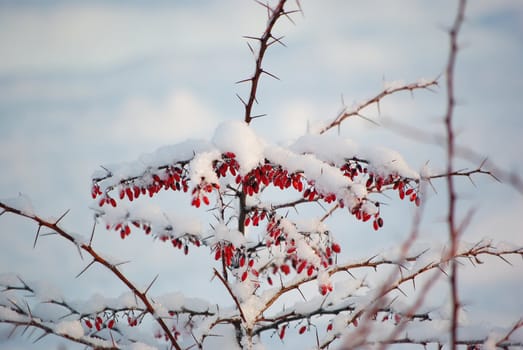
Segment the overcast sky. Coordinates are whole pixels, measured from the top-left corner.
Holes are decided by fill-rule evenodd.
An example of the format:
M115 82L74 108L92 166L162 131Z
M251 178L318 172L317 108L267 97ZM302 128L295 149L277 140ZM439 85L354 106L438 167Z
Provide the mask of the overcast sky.
M243 119L243 108L234 94L246 95L246 88L233 83L251 75L254 62L242 35L259 35L267 21L263 9L252 1L74 1L0 0L0 198L12 197L21 192L30 195L36 208L46 215L57 216L71 208L63 224L77 233L88 235L92 224L90 176L100 165L137 159L139 155L188 138L210 138L215 127L222 121ZM271 142L285 142L305 133L308 123L335 116L343 99L348 106L380 92L384 81L402 80L406 82L435 77L443 73L448 53L448 29L454 16L457 1L393 1L301 0L305 16L293 15L295 25L283 19L275 31L284 35L287 48L275 45L268 53L265 67L282 80L262 79L255 114L267 113L268 117L253 121L254 130ZM458 142L487 157L505 170L523 173L523 115L523 6L520 0L471 0L460 40L456 80ZM0 216L0 272L16 272L29 279L44 279L55 284L74 298L86 298L96 291L117 297L125 289L104 271L95 267L78 280L73 278L85 265L72 247L55 237L46 237L32 250L35 226L16 217ZM442 134L445 94L443 80L436 92L417 92L389 98L381 104L381 116L372 107L365 114L384 126L379 127L360 119L349 120L341 129L341 134L362 144L381 145L400 151L415 169L429 161L434 168L443 168L445 161L443 148L404 137L387 127L389 121L401 122L435 134ZM136 234L122 243L116 233L99 230L94 241L106 254L134 260L126 269L133 279L145 285L160 272L156 293L179 290L189 294L207 296L210 274L196 257L183 257L172 248ZM523 199L511 187L479 176L475 187L468 181L459 181L460 212L474 207L477 216L463 237L468 241L488 237L523 244ZM495 261L490 268L464 269L463 293L476 317L509 322L523 316L523 266L519 258L512 267ZM364 256L400 242L407 233L412 210L407 204L392 200L385 212L386 228L375 235L369 227L346 217L345 224L353 225L349 232L335 232L350 257ZM437 194L431 193L422 239L444 241L444 182L436 182ZM5 341L6 329L0 327L0 349L25 348L30 341ZM478 164L460 160L459 167L474 167ZM212 294L226 295L216 284ZM184 274L191 265L191 275Z

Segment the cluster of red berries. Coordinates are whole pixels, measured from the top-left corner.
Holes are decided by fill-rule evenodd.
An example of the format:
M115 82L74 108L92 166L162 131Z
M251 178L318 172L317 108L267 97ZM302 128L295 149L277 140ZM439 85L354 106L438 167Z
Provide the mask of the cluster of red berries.
M126 198L130 201L138 198L142 195L148 195L152 197L163 189L166 190L182 191L187 192L189 188L187 170L180 165L174 165L159 169L161 172L152 174L150 175L151 179L147 181L148 185L143 185L139 183L138 178L134 178L121 181L120 186L119 197L120 201ZM111 187L107 189L104 194L100 187L96 180L94 180L91 193L93 199L95 199L99 196L103 196L98 203L100 207L108 204L114 207L117 206L116 200L107 193L113 188Z
M303 198L310 201L322 200L328 203L337 201L340 208L344 207L343 199L338 199L334 193L321 193L315 186L314 180L306 180L301 172L290 173L278 165L271 164L268 160L243 176L239 174L240 165L233 152L224 152L219 159L212 164L218 178L225 177L229 174L234 177L237 184L242 186L242 191L248 195L253 195L260 192L265 187L272 185L283 190L291 187L302 194ZM189 172L186 166L191 163L183 162L172 165L159 167L156 173L149 172L143 176L122 180L119 185L119 200L126 199L130 201L147 194L151 197L163 189L188 192L189 186ZM346 161L340 168L343 174L353 180L359 177L366 177L365 185L369 193L390 189L397 190L400 199L408 198L418 206L420 202L417 181L401 177L396 174L382 176L369 172L366 162L358 159L352 159ZM268 219L266 246L278 245L287 238L273 222L275 214L265 209L251 208L246 215L244 226L258 226L262 220ZM210 205L209 194L221 187L216 183L209 183L203 180L193 188L191 205L198 208L202 205ZM365 211L363 204L368 199L362 198L359 204L349 209L351 214L363 222L372 221L373 228L377 230L383 226L384 222L380 216L379 203L374 203L378 208L377 212L370 214ZM145 221L135 220L127 220L107 227L120 233L122 239L130 235L132 226L142 229L147 234L151 233L151 224ZM91 194L96 200L100 195L99 205L117 206L117 200L108 194L115 187L111 186L104 190L99 186L100 179L93 181ZM171 240L174 246L188 254L190 244L201 246L201 240L184 237L173 239L166 234L158 237L163 241ZM223 243L214 246L215 258L225 257L227 267L231 265L237 249L231 245ZM299 273L305 270L310 274L312 264L299 260L293 252L292 242L287 242L291 266ZM316 251L321 260L321 265L326 267L331 265L333 247L328 246L320 252ZM290 267L285 264L277 269L285 274L290 273Z
M352 208L351 213L358 220L362 220L360 221L366 222L373 218L373 227L376 232L379 228L383 227L384 222L382 218L380 216L380 211L379 209L380 205L377 201L374 205L378 208L377 212L373 214L370 214L363 209L363 207L362 203Z
M89 318L84 318L84 322L87 328L92 329L93 327L98 331L105 328L111 329L114 327L115 323L115 319L114 317L106 319L104 322L104 320L101 316L97 316L93 319Z
M223 257L226 266L230 267L232 264L237 251L236 247L231 243L230 242L222 241L224 242L219 242L215 244L213 248L215 252L215 257L214 255L215 260L219 260Z
M203 179L202 182L193 188L192 193L193 198L191 204L193 207L199 208L202 202L206 205L210 205L210 201L208 195L210 193L215 189L217 190L221 187L216 183L206 183Z
M169 336L161 331L157 331L154 335L156 339L163 339L168 342L169 340ZM177 340L179 339L181 335L180 331L177 330L176 326L173 325L171 328L171 331L173 335L175 340ZM169 315L172 317L176 316L175 312L169 311Z
M267 230L268 234L266 242L267 247L273 244L277 246L281 244L281 242L285 242L286 252L286 257L284 262L280 265L274 264L272 266L272 273L275 274L280 272L288 276L291 272L291 267L299 274L305 271L308 276L312 276L318 268L315 264L307 260L298 257L296 243L294 239L290 239L284 229L280 226L279 221L273 217L267 224ZM334 261L333 256L341 252L341 246L337 243L327 243L321 247L318 245L310 246L312 249L320 259L320 266L326 268L333 265ZM272 285L272 280L269 275L268 283Z
M254 268L254 261L251 257L246 264L246 260L245 254L241 254L239 260L239 265L240 269L245 267L245 269L242 273L240 279L242 282L244 281L251 275L254 280L257 284L258 287L259 285L258 279L259 275L258 269Z
M321 295L325 295L333 290L333 287L331 283L325 283L327 284L322 284L318 286L319 290Z
M248 226L252 223L253 226L258 226L260 222L266 219L268 215L268 211L261 209L252 209L252 210L248 212L244 223L246 227L247 226Z

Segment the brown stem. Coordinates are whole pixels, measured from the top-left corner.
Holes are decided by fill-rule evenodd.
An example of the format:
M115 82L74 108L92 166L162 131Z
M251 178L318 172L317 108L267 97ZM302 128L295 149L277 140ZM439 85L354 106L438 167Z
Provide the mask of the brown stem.
M147 297L145 293L140 292L136 286L115 266L101 256L89 245L77 242L74 237L58 226L56 222L49 222L35 215L27 214L18 209L9 206L0 202L0 207L6 211L11 212L17 215L28 218L36 222L40 226L47 227L74 244L91 255L94 261L104 266L109 270L133 292L144 304L148 313L153 317L165 333L172 345L177 350L181 350L180 346L177 342L172 333L161 317L157 315L154 308Z
M453 117L455 104L454 85L454 72L456 59L458 50L457 37L464 18L466 0L460 0L457 14L449 34L450 38L450 48L446 71L447 105L447 109L445 119L445 123L447 138L447 174L453 173L453 166L455 137L453 127ZM458 264L456 260L452 259L450 265L450 283L452 307L450 338L450 345L452 350L457 350L458 315L460 306L458 291ZM456 208L456 195L453 176L447 176L448 198L448 227L450 243L450 256L452 257L456 255L459 233L456 228L455 216Z
M245 107L245 115L244 120L248 125L254 117L252 115L252 110L253 106L256 101L257 89L262 72L272 76L273 76L262 69L262 62L267 49L273 42L280 42L279 39L273 37L272 32L275 24L280 17L285 14L284 7L286 0L280 0L274 8L270 8L267 4L262 6L266 6L269 12L269 18L266 29L260 38L251 38L259 41L259 48L255 63L255 70L253 76L246 80L251 82L251 86L249 96L247 102L242 101ZM268 42L271 38L275 40L272 42Z

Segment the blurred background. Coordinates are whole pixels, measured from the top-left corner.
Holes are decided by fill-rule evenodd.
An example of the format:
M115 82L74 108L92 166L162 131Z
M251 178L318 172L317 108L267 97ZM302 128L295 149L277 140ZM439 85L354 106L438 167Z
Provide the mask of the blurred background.
M70 208L62 226L88 237L93 223L90 192L90 176L101 165L134 160L144 153L190 138L210 138L221 121L243 119L243 107L235 95L246 96L248 87L234 83L251 75L255 63L242 35L260 35L266 22L266 10L252 1L161 1L0 0L0 198L16 197L20 192L29 195L39 214L57 217ZM334 118L343 102L349 107L382 91L385 82L401 80L405 82L434 78L444 73L449 48L447 31L455 15L457 1L362 1L332 0L320 2L301 0L304 13L291 16L295 24L283 19L274 32L285 36L286 48L275 44L268 52L264 67L282 80L263 77L254 113L268 115L251 123L258 134L270 142L285 144L303 134L314 121ZM505 171L523 173L523 122L523 6L519 0L471 0L459 41L461 45L457 62L455 118L458 142L488 159ZM75 276L86 264L71 245L56 237L42 237L32 249L36 225L11 215L0 216L0 272L14 272L28 280L45 280L74 300L84 300L96 293L116 297L127 290L100 267L93 267L77 280ZM345 121L339 133L363 145L388 147L399 151L415 170L427 163L436 171L445 167L444 147L392 126L401 123L437 135L444 135L445 90L443 76L437 89L389 96L380 104L381 114L373 106L362 114L376 121L380 127L359 118ZM122 260L133 260L123 268L130 278L145 287L159 272L153 295L175 291L216 301L226 299L226 292L217 281L211 282L210 259L202 248L189 256L137 232L123 242L117 233L97 229L95 247ZM520 259L512 259L513 266L490 258L485 265L475 268L465 263L460 287L469 319L509 325L523 316L523 265ZM488 176L474 176L474 182L459 178L459 214L475 209L474 219L462 236L465 241L476 241L484 237L523 245L523 198L510 185L498 183ZM330 224L347 260L371 255L398 244L409 232L413 206L393 198L383 211L386 227L378 232L346 215L337 215ZM445 181L433 181L437 192L429 190L420 240L444 243L447 237ZM51 336L32 346L35 336L7 338L11 328L0 325L0 349L82 348ZM169 210L184 210L191 200L166 194L157 200ZM482 159L458 159L456 167L474 169ZM447 290L442 287L433 292L435 303L444 303ZM292 342L284 344L273 339L274 348L292 346Z

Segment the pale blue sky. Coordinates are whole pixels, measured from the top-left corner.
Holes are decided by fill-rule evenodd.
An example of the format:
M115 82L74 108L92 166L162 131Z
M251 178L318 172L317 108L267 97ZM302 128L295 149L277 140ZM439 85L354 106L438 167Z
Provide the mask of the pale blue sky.
M87 236L92 222L89 191L91 173L103 164L136 159L142 153L191 137L210 137L215 126L225 119L242 119L243 110L234 93L245 95L245 89L233 83L250 75L254 63L241 35L257 35L265 23L265 12L251 1L131 1L0 1L0 199L26 192L44 214L58 216L67 209L72 209L63 225ZM254 121L253 128L264 137L275 142L299 136L306 129L307 121L334 117L339 108L341 94L348 105L378 93L384 80L412 81L442 74L447 58L448 38L445 32L453 18L457 1L301 1L306 15L294 17L296 25L283 21L277 32L285 35L288 48L276 47L268 53L266 67L282 80L262 79L256 113L267 113L269 117ZM460 142L507 169L522 173L523 87L523 6L519 0L488 1L470 1L460 41L464 48L458 56L456 83L459 105L456 116ZM0 216L0 272L14 271L30 279L46 278L80 299L100 290L116 296L124 290L107 273L94 269L77 281L74 276L84 265L73 248L56 238L43 238L35 250L31 249L35 227L15 217ZM159 272L158 293L175 290L204 295L210 276L202 266L161 244L138 234L121 244L117 235L100 230L95 239L100 248L113 256L132 257L135 262L126 268L135 280L145 284ZM523 243L522 220L523 200L512 188L478 177L476 188L460 180L461 208L476 207L478 216L464 238L472 240L487 236ZM488 314L496 320L518 319L522 314L523 267L519 259L512 268L497 263L490 269L467 271L464 291L481 318ZM434 93L416 92L413 99L407 94L384 100L380 117L373 108L366 113L381 123L386 117L436 133L443 132L441 121L444 110L444 85ZM388 229L370 236L370 228L347 217L345 224L354 225L349 234L335 233L350 255L361 256L399 242L406 235L411 210L407 205L393 201L384 213ZM444 153L438 146L421 144L360 120L349 121L342 128L342 134L357 141L398 149L415 169L430 160L435 169L444 165ZM436 184L439 194L431 196L423 239L446 239L441 221L445 193L442 182ZM4 342L5 331L0 327L0 349L24 348L28 342ZM179 283L176 278L189 264L194 270ZM476 165L464 161L459 166L472 167Z

